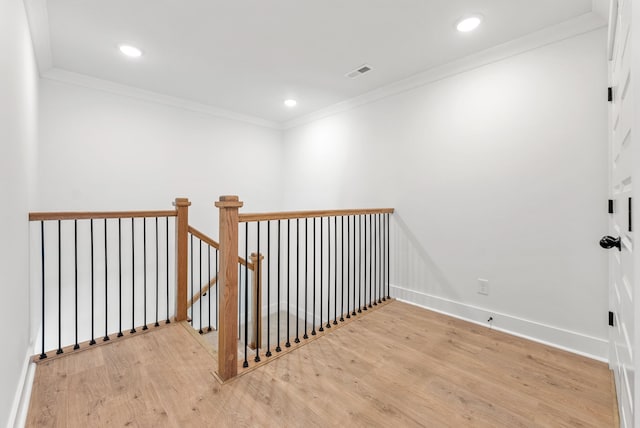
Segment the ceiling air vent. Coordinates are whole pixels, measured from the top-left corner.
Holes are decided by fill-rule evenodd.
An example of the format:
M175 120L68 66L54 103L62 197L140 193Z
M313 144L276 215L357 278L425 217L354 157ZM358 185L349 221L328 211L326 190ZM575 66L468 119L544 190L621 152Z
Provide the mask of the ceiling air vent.
M353 79L358 77L372 70L371 66L365 64L345 74L346 77Z

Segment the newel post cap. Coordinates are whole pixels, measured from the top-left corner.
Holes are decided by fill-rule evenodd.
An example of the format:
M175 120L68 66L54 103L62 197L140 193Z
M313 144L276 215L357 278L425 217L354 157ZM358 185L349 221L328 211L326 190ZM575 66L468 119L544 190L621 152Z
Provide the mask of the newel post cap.
M239 208L243 206L243 202L239 201L239 197L235 195L223 195L225 196L220 196L219 201L215 202L215 206L219 208Z
M179 207L187 207L191 205L191 202L187 199L189 198L176 198L174 202L173 203L174 206Z

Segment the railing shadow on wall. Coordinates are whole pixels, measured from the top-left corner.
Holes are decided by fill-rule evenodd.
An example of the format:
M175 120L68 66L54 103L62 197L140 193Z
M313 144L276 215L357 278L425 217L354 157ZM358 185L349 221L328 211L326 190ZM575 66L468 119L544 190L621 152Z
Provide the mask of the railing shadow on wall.
M395 232L393 236L392 251L395 256L392 263L392 269L394 273L394 284L392 288L397 298L417 303L415 293L417 293L423 298L431 300L427 306L433 306L433 299L442 300L462 301L461 297L455 294L456 288L446 274L422 244L412 229L401 215L394 214L394 220ZM463 312L460 316L467 316ZM435 308L443 310L446 308Z

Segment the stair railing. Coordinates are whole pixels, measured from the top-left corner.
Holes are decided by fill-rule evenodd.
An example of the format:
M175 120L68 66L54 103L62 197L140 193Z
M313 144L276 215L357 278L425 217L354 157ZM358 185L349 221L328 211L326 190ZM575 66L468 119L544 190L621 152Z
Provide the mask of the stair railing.
M189 311L187 318L193 328L202 334L218 330L219 298L218 285L219 243L194 227L189 225L188 230L189 252L189 285L187 307ZM243 258L238 256L237 262L240 273L246 266L252 273L254 269L254 261L253 256L249 263ZM253 281L255 281L255 275L253 275Z
M243 204L237 196L222 196L216 204L219 209L220 262L218 280L220 299L218 346L218 375L223 381L235 377L241 371L256 366L280 353L293 349L347 322L366 311L385 304L390 299L389 286L389 270L390 254L389 237L391 208L323 211L306 211L256 214L240 214L239 210ZM254 270L250 285L247 265L244 274L239 276L237 265L238 254L248 259L251 253Z
M186 250L189 200L178 197L174 202L175 210L99 212L37 212L29 214L32 234L38 237L38 258L31 263L39 264L40 312L40 355L34 359L45 360L54 349L56 355L93 346L168 323L187 319L187 287Z
M238 213L242 205L237 196L222 196L215 205L219 208L219 243L189 225L188 209L191 204L187 198L175 198L175 210L100 212L52 212L30 213L31 230L38 239L38 259L41 295L41 353L34 360L46 359L52 349L58 355L124 337L175 321L189 321L200 332L218 330L218 374L223 381L235 377L239 371L256 366L276 355L290 350L389 300L389 237L391 208L246 214Z

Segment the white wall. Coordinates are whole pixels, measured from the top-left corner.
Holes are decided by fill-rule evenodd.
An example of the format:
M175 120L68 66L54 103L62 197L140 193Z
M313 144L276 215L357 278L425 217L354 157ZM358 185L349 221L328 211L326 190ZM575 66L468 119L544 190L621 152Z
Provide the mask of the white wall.
M597 246L598 238L606 233L607 165L607 104L603 95L607 80L604 30L598 30L526 52L286 131L285 136L285 207L294 209L395 206L392 275L396 296L483 323L493 314L495 326L606 359L607 305L606 253ZM477 294L477 278L490 280L490 296Z
M640 8L630 3L631 14L630 45L634 47L631 51L631 81L634 82L631 86L631 90L627 97L633 102L631 122L635 124L632 129L637 129L640 122L640 88L635 82L640 79L640 36ZM640 330L637 326L640 315L640 301L637 297L640 293L640 282L636 273L633 282L633 310L634 327L631 339L635 346L633 353L634 363L632 367L627 366L625 369L630 371L632 375L630 381L631 387L634 392L633 412L636 426L640 424L640 382L640 361L638 357L640 349ZM640 145L640 133L632 130L632 151L633 172L634 177L640 177L640 154L637 149ZM633 268L635 272L640 272L640 252L634 252ZM640 214L635 207L632 214L634 224L640 224ZM634 184L633 195L634 200L640 200L640 188ZM638 228L634 229L634 240L638 239ZM619 392L623 388L618 388Z
M237 194L246 202L244 211L289 209L395 206L392 278L397 296L482 322L492 313L496 326L601 357L606 337L606 256L597 246L597 238L606 232L606 106L602 97L606 73L604 31L597 31L547 46L287 131L282 145L282 132L47 79L40 82L40 140L37 146L38 82L23 6L19 0L1 0L0 5L0 61L1 196L6 205L0 248L0 285L8 302L2 313L1 325L13 327L2 335L4 351L0 354L0 424L9 419L21 382L29 349L28 230L25 216L29 210L94 210L167 209L177 195L192 199L191 224L216 237L217 213L212 204L220 194ZM492 292L486 297L476 293L477 277L489 278ZM36 201L34 189L36 152L39 158Z
M243 211L277 211L282 205L282 135L280 131L72 84L43 79L41 83L40 126L39 211L171 209L174 197L188 197L191 201L189 224L218 240L218 210L213 205L220 195L237 194L245 203ZM57 251L47 251L51 260L47 269L47 312L48 325L45 350L57 348L58 332L53 327L57 319ZM79 297L80 317L89 316L89 234L87 222L80 222L78 227L80 252L79 257ZM63 227L63 250L67 250L63 263L63 293L69 302L73 302L73 223L67 222ZM131 224L128 218L123 223L123 294L130 297L131 277L130 254ZM40 296L40 231L38 223L32 226L31 251L34 295ZM142 224L138 220L136 261L137 305L135 326L143 325L141 285L143 281L141 260ZM118 269L116 262L109 267L110 301L109 332L117 331L117 285ZM104 333L103 294L104 285L102 265L98 263L96 273L96 332L99 337ZM73 311L63 311L62 346L73 344ZM101 223L96 225L97 260L103 260L104 227ZM111 222L109 250L112 263L117 252L117 223ZM56 224L47 224L46 243L51 250L57 243ZM127 297L123 305L123 326L131 327L131 305ZM40 311L33 315L34 334L40 347ZM84 323L79 330L80 342L90 339L89 324ZM148 222L148 242L153 245L154 222ZM173 260L173 220L170 224L170 260ZM148 304L152 318L154 297L152 284ZM171 301L173 297L174 270L170 261ZM164 242L164 220L160 220L160 241ZM161 319L164 314L164 293L160 294ZM31 302L39 309L39 297ZM163 255L160 272L164 272Z
M0 426L12 425L25 374L29 344L29 297L28 230L27 215L33 192L33 175L36 159L38 83L37 72L23 2L19 0L1 0L0 5L0 92L0 198L3 202L2 220L0 224L0 292L3 304L0 313L0 325L2 329L2 351L0 355Z
M43 79L41 93L40 163L39 188L41 196L38 203L38 210L102 210L169 209L175 197L188 197L192 202L190 223L205 232L217 235L217 210L212 205L222 194L237 194L245 202L244 211L276 209L281 205L281 174L282 154L281 131L270 129L87 88Z

